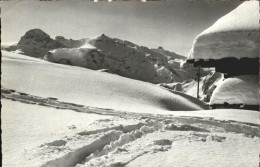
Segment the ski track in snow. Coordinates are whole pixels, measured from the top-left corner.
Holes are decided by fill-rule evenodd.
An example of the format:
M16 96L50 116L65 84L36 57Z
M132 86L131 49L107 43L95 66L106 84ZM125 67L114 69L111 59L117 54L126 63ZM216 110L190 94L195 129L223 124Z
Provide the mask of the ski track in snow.
M259 129L259 125L252 123L246 123L234 121L216 120L212 118L204 117L175 117L171 115L162 115L134 113L129 113L98 108L88 107L71 103L62 102L55 98L43 98L3 88L2 93L3 103L9 105L15 106L16 102L28 106L40 106L44 109L54 108L59 111L63 112L73 110L79 112L93 113L104 116L93 120L93 123L90 122L86 124L86 131L81 124L81 128L73 124L67 128L71 129L71 133L58 135L55 140L50 140L47 142L39 142L32 147L26 148L17 160L14 166L30 166L53 167L69 167L74 166L79 167L102 166L110 167L121 166L142 166L144 161L146 166L171 166L172 163L178 166L208 166L214 164L214 166L253 166L258 166L258 160L257 156L260 152L260 148L255 146L259 145L259 140L260 134ZM209 160L208 163L196 159L209 158L215 156L215 160ZM225 161L220 162L221 158L229 156ZM160 162L160 158L165 158L164 162ZM245 144L247 149L242 149ZM151 158L153 156L153 160L147 160ZM238 152L234 151L239 148ZM159 162L163 164L155 164ZM192 149L193 153L189 152ZM189 154L189 159L186 158Z

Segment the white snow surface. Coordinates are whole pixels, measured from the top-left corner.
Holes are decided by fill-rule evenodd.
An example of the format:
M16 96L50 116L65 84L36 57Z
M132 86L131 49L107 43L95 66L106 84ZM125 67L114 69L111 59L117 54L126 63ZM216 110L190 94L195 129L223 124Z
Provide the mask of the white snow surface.
M200 167L204 166L225 167L229 166L236 167L258 167L258 156L256 156L259 152L259 143L258 139L251 140L248 138L241 136L236 136L233 134L214 134L218 137L226 137L225 141L221 142L217 142L211 139L214 135L213 136L205 134L193 133L160 132L152 133L141 139L138 144L137 141L127 148L131 153L136 154L140 153L143 148L147 147L152 150L149 152L142 152L142 156L138 156L125 166L128 167L171 167L175 166L180 167ZM111 162L123 161L126 156L127 158L127 153L122 155L118 159L114 159L109 157L106 161L113 161ZM173 141L172 144L167 145L156 145L156 141ZM204 138L205 142L199 141Z
M81 46L78 48L89 49L95 49L96 47L92 45L91 46L88 42L84 42L86 43Z
M248 123L256 124L260 125L260 119L259 121L260 113L260 112L251 110L230 109L215 109L213 110L204 110L189 112L178 111L174 112L173 116L178 116L199 117L212 118L216 120L220 120L233 121Z
M2 51L2 87L42 97L55 97L61 101L70 102L95 107L114 109L119 115L111 116L82 113L69 110L59 109L3 99L1 101L3 106L1 114L2 121L3 167L40 167L54 166L58 167L73 166L81 167L92 166L102 166L106 167L119 166L137 167L156 166L170 167L173 165L182 167L191 166L214 166L257 167L259 162L258 156L260 151L258 126L246 124L248 123L260 125L259 118L260 112L247 110L224 109L218 110L202 110L195 100L179 93L172 93L155 85L118 76L82 68L51 63L41 60L13 53ZM118 110L136 112L135 116L131 113L124 113ZM188 111L170 111L175 109ZM180 131L175 127L184 127ZM245 122L245 124L237 122Z
M106 116L93 114L82 113L69 110L59 109L36 105L26 104L19 102L2 99L3 108L1 114L2 122L3 166L8 167L24 167L53 166L60 167L69 162L74 161L84 153L81 150L85 149L86 152L94 152L88 158L89 161L85 163L78 161L77 167L96 166L104 166L109 167L113 164L119 163L123 164L129 162L127 166L161 166L170 167L173 163L177 166L207 166L211 165L218 166L248 166L257 167L259 150L259 137L251 138L241 134L228 133L222 129L218 129L219 133L205 133L186 131L167 131L167 129L162 130L163 127L175 127L175 125L183 123L177 121L173 124L165 122L152 123L150 119L136 119L129 117ZM260 113L256 111L244 110L207 110L187 112L183 111L178 111L174 112L174 117L190 117L189 121L202 128L208 127L193 119L200 117L200 120L212 118L219 120L234 121L257 124L260 125L259 119ZM115 129L114 127L123 127L130 132L126 133ZM95 150L103 143L108 143L101 151ZM141 123L150 122L150 125L138 126ZM243 126L234 128L239 131L243 131ZM83 132L92 132L88 135L78 135ZM236 125L235 124L227 126L227 130ZM70 152L76 155L66 157ZM51 162L55 162L46 166L46 162ZM219 142L213 140L216 137ZM62 157L62 161L57 160ZM222 159L228 156L230 158ZM206 162L205 159L211 159ZM164 159L164 162L159 160Z
M215 24L209 28L205 30L202 34L206 34L220 32L226 31L251 30L259 30L259 21L258 21L260 17L259 10L259 2L257 1L246 1L235 9L229 13L218 20L217 20Z
M107 119L112 117L110 116L104 116L93 114L89 114L71 111L69 110L61 110L53 108L48 108L41 106L35 105L31 105L18 102L14 102L9 100L1 99L2 107L1 113L2 125L2 144L3 162L3 166L9 167L20 166L29 166L21 157L24 152L41 144L51 142L59 139L66 135L71 135L83 130L90 124L97 120L102 119ZM69 127L74 127L77 129L72 129Z
M200 102L194 98L188 99L180 94L175 94L158 86L148 83L130 79L111 74L91 70L83 68L51 63L40 60L31 58L27 58L18 54L10 53L2 51L3 55L2 62L2 86L22 92L42 97L54 97L67 102L71 102L88 106L135 112L160 112L168 110L198 110L203 109Z
M230 104L240 104L255 105L259 105L259 76L255 75L240 75L242 76L237 76L226 79L217 86L212 95L210 102L211 106L213 104L223 104L226 102Z
M5 49L11 47L9 46L13 46L17 45L17 42L4 42L6 43L1 43L1 48Z
M218 59L230 57L234 57L239 59L244 57L253 58L259 58L259 40L258 33L260 28L259 21L260 17L259 8L259 1L248 1L243 3L235 9L215 22L212 26L207 29L197 36L194 41L193 46L190 52L188 59L206 59L204 60L213 59Z

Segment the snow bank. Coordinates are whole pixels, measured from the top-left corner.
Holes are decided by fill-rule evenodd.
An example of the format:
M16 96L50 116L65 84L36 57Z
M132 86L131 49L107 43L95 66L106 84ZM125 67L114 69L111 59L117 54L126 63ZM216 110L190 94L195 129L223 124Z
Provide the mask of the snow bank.
M203 59L218 59L230 57L234 57L239 59L244 57L253 58L259 58L259 38L258 33L260 28L259 23L260 16L259 9L259 1L247 1L242 4L232 11L218 20L217 22L197 36L193 44L193 46L190 52L188 59L196 59L194 60Z
M194 98L191 100L185 97L185 95L172 93L169 91L152 84L130 79L107 73L102 73L88 69L51 63L42 61L27 61L19 59L11 59L6 56L7 52L3 52L2 65L2 86L10 89L14 89L18 91L42 97L54 97L64 101L88 106L135 112L161 112L167 110L199 110L204 108L199 101Z
M214 91L212 95L212 97L210 101L210 105L217 104L223 104L226 102L229 104L240 104L255 105L259 105L259 76L255 75L240 75L242 76L237 76L226 79L221 83L220 83Z

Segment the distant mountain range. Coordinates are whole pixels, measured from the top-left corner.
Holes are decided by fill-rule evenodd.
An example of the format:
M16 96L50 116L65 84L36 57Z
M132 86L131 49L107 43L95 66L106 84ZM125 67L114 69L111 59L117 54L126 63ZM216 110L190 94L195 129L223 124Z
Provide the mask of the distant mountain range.
M51 62L76 66L113 73L122 76L130 78L162 85L163 86L170 87L165 85L168 83L181 83L187 81L195 80L196 78L197 68L195 68L191 65L185 62L186 57L177 54L163 49L161 46L156 49L150 49L146 47L137 45L128 41L109 37L103 34L95 38L83 38L79 40L67 39L61 36L56 36L54 40L46 33L39 29L33 29L28 31L27 31L17 44L8 47L2 48L8 51L12 51L29 56L43 59ZM202 70L201 73L202 77L208 75L209 71ZM189 90L179 90L186 92Z

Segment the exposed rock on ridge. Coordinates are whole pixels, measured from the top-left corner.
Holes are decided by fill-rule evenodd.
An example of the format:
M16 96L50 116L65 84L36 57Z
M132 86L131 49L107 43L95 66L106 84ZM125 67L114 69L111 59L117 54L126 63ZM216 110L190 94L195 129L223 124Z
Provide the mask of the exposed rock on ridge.
M19 49L25 54L34 57L40 58L50 50L53 49L66 47L64 45L54 40L47 34L41 30L39 29L33 29L28 31L27 31L24 36L23 35L18 43L17 48L18 49Z

